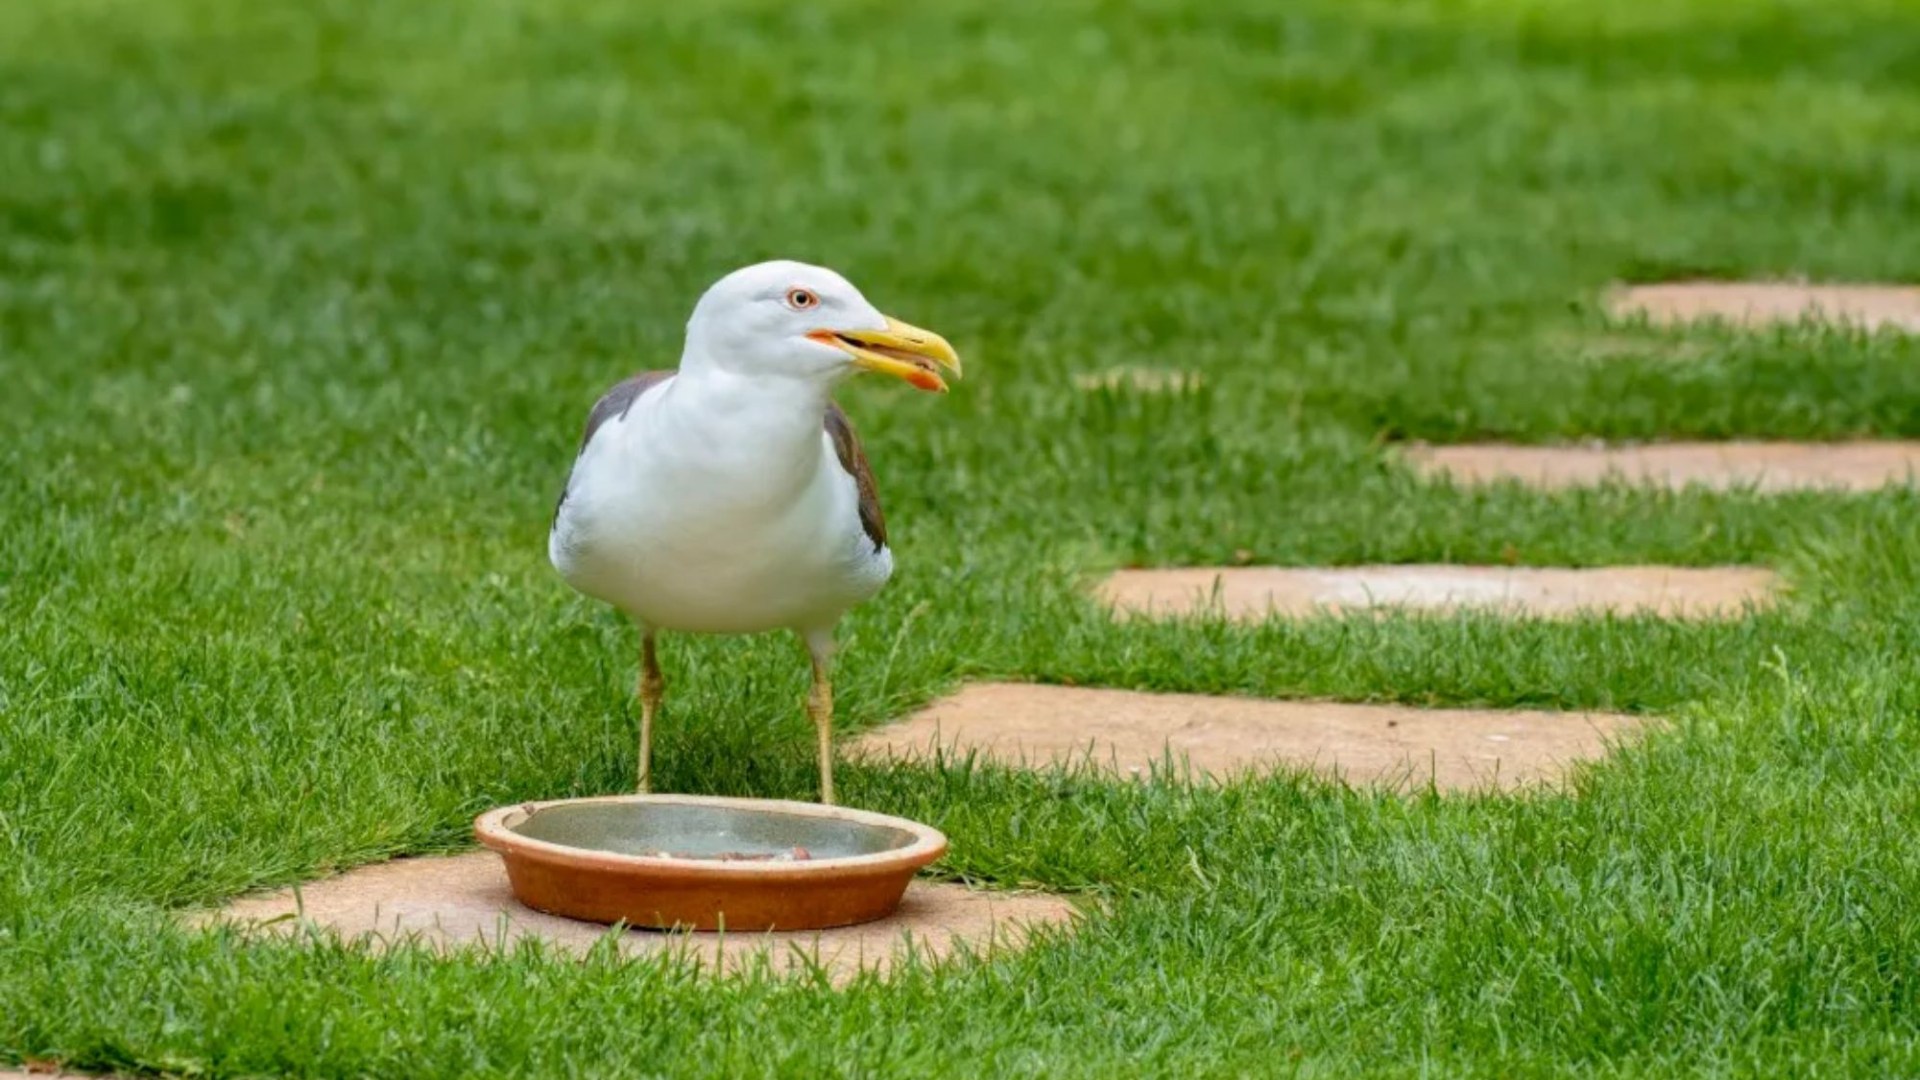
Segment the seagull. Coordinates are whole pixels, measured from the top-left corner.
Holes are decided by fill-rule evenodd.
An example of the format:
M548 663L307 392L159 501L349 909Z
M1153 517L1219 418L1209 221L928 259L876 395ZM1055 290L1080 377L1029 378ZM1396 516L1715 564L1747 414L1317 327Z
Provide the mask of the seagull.
M710 286L693 309L677 370L645 371L613 386L593 407L551 526L548 549L551 562L572 588L625 612L640 630L638 789L649 792L652 727L665 691L655 646L659 631L742 634L788 629L798 632L812 659L812 682L805 708L817 731L821 802L833 804L831 675L835 626L848 610L875 595L890 577L894 562L873 474L850 422L830 394L847 376L862 371L894 376L923 391L945 392L941 367L960 375L960 358L944 338L882 314L853 285L831 269L776 260L739 269Z

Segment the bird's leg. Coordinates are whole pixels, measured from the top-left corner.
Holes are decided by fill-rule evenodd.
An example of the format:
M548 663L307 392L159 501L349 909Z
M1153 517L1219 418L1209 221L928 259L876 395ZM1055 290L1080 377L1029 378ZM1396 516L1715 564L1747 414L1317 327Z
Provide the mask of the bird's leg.
M824 635L806 635L812 666L812 682L806 705L808 715L816 727L820 776L820 801L827 805L834 805L832 724L833 718L833 698L831 682L832 652L831 633Z
M638 685L641 712L638 751L638 791L643 794L648 793L651 787L651 744L652 724L660 706L664 691L664 680L658 664L656 652L656 634L650 629L642 629L641 668Z

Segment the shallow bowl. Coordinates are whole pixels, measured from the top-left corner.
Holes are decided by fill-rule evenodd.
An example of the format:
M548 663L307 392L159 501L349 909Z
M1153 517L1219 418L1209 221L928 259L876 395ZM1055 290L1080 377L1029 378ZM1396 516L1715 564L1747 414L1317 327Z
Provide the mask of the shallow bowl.
M530 908L566 917L640 927L746 931L818 929L874 921L893 912L916 871L944 854L948 841L938 830L905 819L840 807L798 802L682 795L631 795L524 803L492 809L474 821L478 840L502 855L515 896Z

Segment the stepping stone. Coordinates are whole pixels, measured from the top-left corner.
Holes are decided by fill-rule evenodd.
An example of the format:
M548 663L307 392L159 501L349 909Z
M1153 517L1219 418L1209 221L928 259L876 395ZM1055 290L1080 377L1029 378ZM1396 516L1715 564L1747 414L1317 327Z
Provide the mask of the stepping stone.
M1198 371L1144 367L1121 367L1101 371L1077 373L1073 377L1074 386L1084 391L1129 389L1145 393L1161 393L1197 390L1204 382L1204 375Z
M1558 778L1571 762L1601 758L1611 744L1646 726L1642 719L1615 714L1501 710L1443 709L1289 701L1007 683L972 684L901 722L868 732L850 746L855 755L871 760L926 759L939 749L1019 767L1088 763L1119 776L1141 779L1169 758L1211 781L1286 766L1311 768L1356 784L1406 790L1432 784L1444 790L1515 790Z
M1752 567L1624 566L1582 569L1443 565L1385 565L1338 568L1212 567L1119 570L1097 586L1097 596L1122 616L1171 617L1218 613L1236 619L1259 620L1275 614L1299 617L1387 609L1449 612L1471 608L1521 616L1565 618L1594 613L1651 614L1669 618L1738 617L1747 605L1765 606L1777 579L1773 571Z
M1615 316L1645 315L1654 324L1672 324L1716 319L1744 327L1797 322L1809 318L1870 329L1889 328L1920 333L1920 287L1882 284L1811 284L1776 282L1730 282L1696 281L1633 286L1616 290L1609 298L1610 309Z
M407 858L366 866L301 887L239 900L195 919L201 926L222 921L244 924L261 933L292 934L304 923L350 938L384 941L409 933L442 950L533 937L581 955L607 935L610 927L532 911L514 899L499 855L484 851L445 857ZM630 955L682 949L710 970L741 970L764 955L775 972L803 971L812 959L824 965L835 983L843 983L863 969L884 972L910 952L922 960L940 960L963 948L976 955L1025 945L1031 928L1068 923L1077 913L1065 898L1040 893L988 892L959 884L912 881L898 911L890 918L858 926L807 932L735 934L627 930L618 937L618 948Z
M1508 479L1545 490L1592 486L1613 480L1677 490L1693 485L1719 490L1750 487L1763 492L1810 490L1868 491L1913 484L1920 473L1920 440L1876 440L1834 443L1744 442L1663 443L1634 446L1529 446L1485 444L1404 447L1403 452L1416 469L1429 476L1444 474L1463 484L1486 484Z

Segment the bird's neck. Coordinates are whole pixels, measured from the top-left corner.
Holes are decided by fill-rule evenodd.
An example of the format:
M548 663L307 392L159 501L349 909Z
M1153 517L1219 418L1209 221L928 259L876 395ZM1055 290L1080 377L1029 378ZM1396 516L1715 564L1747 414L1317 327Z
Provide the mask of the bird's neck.
M823 453L822 435L825 412L829 404L831 386L799 378L742 376L712 367L684 365L671 385L669 401L676 427L717 451L736 449L757 458L765 466L803 472L816 468Z

